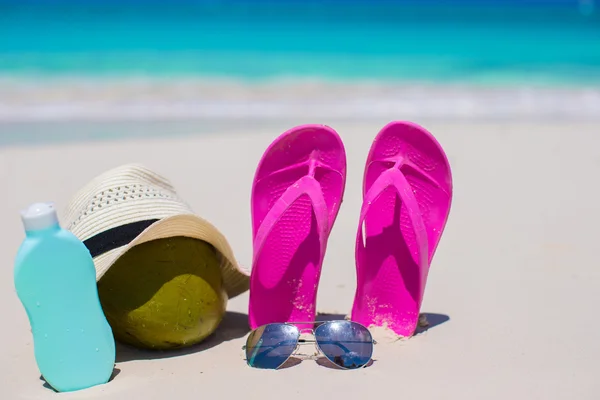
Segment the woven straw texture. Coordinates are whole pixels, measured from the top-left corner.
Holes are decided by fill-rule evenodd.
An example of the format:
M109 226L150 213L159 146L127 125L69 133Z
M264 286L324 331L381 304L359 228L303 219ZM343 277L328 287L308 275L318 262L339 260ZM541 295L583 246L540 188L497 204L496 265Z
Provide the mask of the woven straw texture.
M129 164L108 171L93 179L74 196L67 208L65 222L65 227L83 241L109 229L130 223L152 219L159 219L128 244L95 257L96 277L98 281L121 255L137 244L168 237L183 236L199 239L211 244L219 253L224 286L229 298L233 298L249 289L249 272L240 267L227 240L211 223L196 215L191 209L178 195L168 180L141 165Z

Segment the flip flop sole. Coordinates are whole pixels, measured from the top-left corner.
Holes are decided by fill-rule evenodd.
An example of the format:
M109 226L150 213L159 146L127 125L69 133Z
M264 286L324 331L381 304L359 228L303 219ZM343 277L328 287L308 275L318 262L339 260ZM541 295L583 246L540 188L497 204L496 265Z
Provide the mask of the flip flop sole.
M319 125L305 125L294 128L277 138L266 151L257 169L252 192L252 210L254 249L254 258L250 283L249 321L252 329L268 323L279 322L314 321L316 311L316 296L327 239L340 207L345 186L346 165L345 150L337 133L330 128Z
M450 209L452 194L452 179L448 160L442 148L432 135L423 128L411 122L393 122L384 127L373 142L365 168L363 191L367 204L363 205L356 250L357 270L357 289L351 318L367 326L385 326L401 336L411 336L416 328L430 264L446 224Z

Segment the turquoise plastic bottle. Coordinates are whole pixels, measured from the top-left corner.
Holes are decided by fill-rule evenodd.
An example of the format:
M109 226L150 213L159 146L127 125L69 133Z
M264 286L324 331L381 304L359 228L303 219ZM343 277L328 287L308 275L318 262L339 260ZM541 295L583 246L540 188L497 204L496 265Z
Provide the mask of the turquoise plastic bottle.
M21 213L26 236L17 254L14 272L14 281L17 293L27 313L33 336L35 357L40 372L48 383L56 390L62 392L78 390L108 382L115 364L115 344L113 334L100 305L96 283L94 265L90 253L80 240L69 231L60 227L55 209L51 203L35 203Z

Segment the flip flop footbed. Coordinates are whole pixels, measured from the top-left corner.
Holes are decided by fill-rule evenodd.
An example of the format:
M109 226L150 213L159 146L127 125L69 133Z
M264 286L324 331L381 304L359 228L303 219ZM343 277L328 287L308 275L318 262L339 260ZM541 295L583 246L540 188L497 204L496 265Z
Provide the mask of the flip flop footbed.
M365 196L370 195L369 204L364 204L363 209L368 208L358 234L356 251L357 269L357 289L351 318L367 326L385 326L401 336L410 336L415 332L430 264L444 229L450 209L452 193L452 180L449 164L441 147L429 132L416 124L404 122L394 122L384 127L375 140L370 151L365 169L363 192ZM398 170L400 174L389 174L390 170Z
M252 208L254 252L250 289L249 320L252 328L273 322L313 321L316 313L316 295L327 238L335 220L342 200L345 184L346 162L345 153L341 140L335 131L327 127L318 125L309 125L295 128L281 135L266 151L257 169L252 192Z

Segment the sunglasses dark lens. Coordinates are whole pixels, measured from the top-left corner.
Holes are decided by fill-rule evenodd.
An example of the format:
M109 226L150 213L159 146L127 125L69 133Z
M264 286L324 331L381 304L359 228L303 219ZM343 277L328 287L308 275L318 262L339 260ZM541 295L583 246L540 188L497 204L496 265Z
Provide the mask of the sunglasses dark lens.
M315 332L315 338L318 345L323 354L332 362L338 366L347 369L354 369L363 367L370 361L373 353L373 340L371 334L367 328L359 324L349 321L331 321L318 326Z
M296 326L292 325L273 323L258 328L251 333L248 338L246 344L246 357L248 365L252 367L266 369L276 369L286 362L287 359L292 355L296 348L300 334L299 330Z

